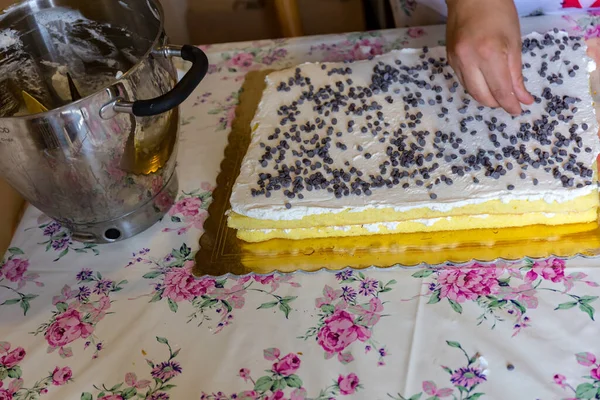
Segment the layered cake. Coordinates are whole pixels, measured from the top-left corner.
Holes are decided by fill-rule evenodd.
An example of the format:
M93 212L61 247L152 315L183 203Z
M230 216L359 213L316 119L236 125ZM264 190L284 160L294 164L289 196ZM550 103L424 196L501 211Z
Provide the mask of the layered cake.
M544 34L532 34L523 38L522 57L525 82L535 101L531 106L524 106L520 116L512 117L503 110L484 107L471 98L460 85L447 61L445 47L398 50L367 60L350 63L309 63L268 75L266 88L252 123L252 138L230 198L229 226L236 229L239 238L251 242L280 238L297 239L394 233L583 223L596 221L598 205L596 158L600 151L597 123L589 85L589 73L596 67L587 56L584 39L555 31Z

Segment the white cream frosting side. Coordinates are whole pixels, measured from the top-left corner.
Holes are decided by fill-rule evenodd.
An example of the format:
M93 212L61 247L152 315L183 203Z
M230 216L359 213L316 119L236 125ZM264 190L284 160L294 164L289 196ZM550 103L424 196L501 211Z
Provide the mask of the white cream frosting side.
M584 41L569 39L562 50L555 44L523 53L524 74L528 90L543 101L524 107L525 113L513 119L502 109L477 108L478 104L459 86L449 66L444 66L442 74L436 74L430 79L431 63L426 71L413 71L415 78L441 88L440 92L392 82L387 93L373 94L367 102L376 101L381 107L384 122L389 125L383 130L392 132L410 121L405 114L421 112L420 125L402 128L407 144L419 142L410 132L417 131L431 132L423 139L421 154L435 154L442 151L434 146L443 146L443 158L434 158L424 166L437 162L439 166L422 187L415 184L415 179L404 177L397 186L372 188L370 196L350 194L339 198L325 189L300 191L303 197L287 198L283 189L270 191L270 198L264 195L252 196L252 189L260 189L257 180L261 173L277 175L276 169L284 163L290 167L307 156L294 156L291 150L300 151L300 144L310 145L287 140L288 148L281 165L271 160L264 167L260 161L266 150L261 144L274 147L284 140L283 133L289 131L291 123L281 125L280 106L293 104L307 88L296 85L289 86L290 91L278 91L278 85L294 77L297 68L272 73L267 78L267 86L252 124L255 129L231 197L232 210L239 214L258 219L281 220L297 220L309 215L388 208L403 212L422 207L446 213L454 208L496 200L506 203L517 200L562 203L597 191L596 184L567 187L542 167L522 166L509 157L499 161L491 157L494 165L504 166L505 175L495 179L485 176L485 169L471 170L459 176L450 172L453 165L465 165L463 159L479 150L497 152L513 143L498 131L489 131L489 122L494 117L495 125L506 124L503 133L516 136L522 123L530 123L546 114L550 122L558 118L548 116L547 102L543 97L543 88L550 88L553 96L579 98L577 102L569 105L568 116L575 106L577 110L570 122L559 121L550 137L552 144L541 144L535 140L518 140L515 147L524 146L527 154L534 158L536 150L551 153L556 144L554 136L557 132L569 139L570 129L575 123L583 144L575 159L587 168L592 168L600 149L597 133L598 127L589 87L588 70L596 65L586 56ZM374 136L370 131L362 134L361 129L371 122L365 116L347 115L342 109L325 117L313 111L314 103L306 101L299 105L294 124L314 123L316 116L325 122L324 127L302 135L303 141L317 134L319 139L331 137L330 157L334 160L330 168L347 170L353 167L362 172L365 180L371 175L382 175L380 165L387 160L386 149L392 136ZM343 82L346 95L350 87L369 87L372 81L373 70L378 64L415 66L430 58L438 60L445 58L445 47L429 48L423 59L423 49L396 50L373 59L351 63L308 63L297 66L302 76L310 78L316 90L326 86L336 87L337 82ZM435 131L448 134L452 131L461 142L457 149L447 143L434 143ZM421 93L422 104L405 112L405 95ZM577 146L575 140L570 140L570 144L559 148L567 153L562 159L567 160ZM443 175L452 179L452 186L439 181L429 190L426 185L439 179ZM461 121L469 116L482 118L467 123L468 132L461 132ZM559 161L547 167L560 169L560 173L572 177ZM560 73L562 84L550 83L546 77ZM330 125L342 134L327 136L326 131ZM350 68L352 73L341 75L329 71ZM527 39L543 40L544 35L530 34ZM269 140L276 128L282 131L278 138ZM575 182L593 181L592 177L584 178L575 177ZM562 41L565 33L552 33L553 37ZM544 77L539 74L543 62L547 63ZM443 118L438 117L442 106L448 110ZM495 134L499 147L494 146L490 134ZM355 125L352 133L346 130L350 121ZM551 60L559 49L561 53L558 60ZM339 142L346 146L345 150L335 146ZM437 94L443 98L441 105L436 100ZM465 110L463 100L470 100ZM323 169L309 170L308 175ZM392 105L385 99L389 97L393 100ZM511 169L506 168L507 162L511 163ZM387 166L388 177L392 166ZM446 157L456 157L447 162ZM332 126L332 118L338 122ZM411 185L403 189L404 183Z
M338 226L332 227L336 230L348 232L353 228L360 227L371 233L377 233L384 229L387 231L392 231L396 230L400 222L382 222L380 223L376 223L357 225L350 225ZM428 227L430 227L443 220L452 221L454 217L441 217L437 218L426 218L403 221L403 223L418 223ZM260 232L266 234L273 232L273 229L261 229L253 230L251 229L246 232ZM490 216L487 214L482 214L480 215L473 215L469 218L482 219L486 219ZM549 219L555 218L557 214L553 213L542 213L543 216ZM290 233L294 230L286 229L285 228L284 233ZM306 228L301 228L301 230L308 229ZM320 228L313 228L318 230Z

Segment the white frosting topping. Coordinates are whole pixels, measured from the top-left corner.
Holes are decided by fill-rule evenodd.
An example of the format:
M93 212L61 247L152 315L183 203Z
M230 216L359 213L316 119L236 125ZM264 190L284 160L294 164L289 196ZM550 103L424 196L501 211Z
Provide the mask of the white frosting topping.
M368 60L351 63L309 63L268 75L265 92L251 126L256 127L231 196L232 209L237 213L258 219L295 220L308 215L386 208L402 211L425 207L437 211L447 212L454 208L496 199L505 203L516 200L543 201L549 203L561 203L597 191L590 169L600 151L598 128L589 86L588 69L596 66L586 55L584 41L561 33L550 33L552 39L539 34L531 34L524 38L523 71L528 89L539 101L523 108L525 113L514 118L501 109L481 108L458 84L450 67L445 64L445 47L399 50ZM291 199L295 181L301 183ZM324 180L313 179L319 172ZM364 106L368 108L360 113L355 111ZM312 96L323 88L323 95Z

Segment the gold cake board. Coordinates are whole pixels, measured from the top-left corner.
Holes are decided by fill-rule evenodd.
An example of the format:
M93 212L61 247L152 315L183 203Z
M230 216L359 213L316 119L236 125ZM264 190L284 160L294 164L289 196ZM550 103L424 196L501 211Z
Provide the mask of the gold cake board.
M459 264L475 260L485 263L499 259L514 260L525 258L544 258L552 256L567 258L578 256L600 256L600 229L597 223L556 226L531 226L523 228L481 229L427 233L406 233L402 234L298 240L275 239L259 243L247 243L237 239L235 230L228 227L226 213L230 208L229 199L243 159L249 144L251 132L250 125L263 92L265 76L272 71L252 71L246 76L225 153L212 202L208 210L209 216L204 226L205 231L200 240L200 249L197 253L194 275L203 276L244 275L250 273L266 274L277 271L286 273L300 270L309 272L325 269L337 270L347 268L389 267L394 265L413 266L424 264L435 265L449 262Z

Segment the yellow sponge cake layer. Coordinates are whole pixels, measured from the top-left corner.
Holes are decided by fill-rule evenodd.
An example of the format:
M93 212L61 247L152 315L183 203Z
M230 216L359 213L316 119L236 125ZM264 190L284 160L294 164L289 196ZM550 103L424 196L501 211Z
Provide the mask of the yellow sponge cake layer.
M540 200L536 201L517 200L506 203L496 200L491 200L483 203L454 208L448 212L431 210L431 208L417 208L407 211L396 211L390 208L382 209L374 208L359 212L347 210L336 213L310 215L298 220L279 220L257 219L248 217L235 213L229 215L229 226L236 229L288 229L352 225L367 224L379 222L396 222L409 220L486 214L499 215L536 212L541 213L562 213L566 211L575 213L589 210L599 205L599 195L594 192L587 195L562 203L548 203Z
M463 230L491 228L502 228L526 226L539 224L548 225L576 224L597 221L597 209L593 208L586 211L570 213L537 213L494 215L485 214L481 215L461 216L392 222L356 225L285 229L272 229L238 230L237 237L247 242L259 242L279 238L291 239L296 240L314 238L339 237L385 234ZM472 233L476 235L476 231Z

